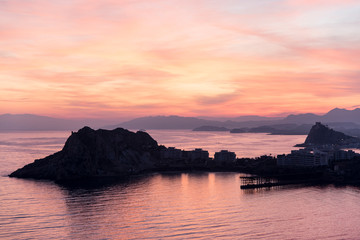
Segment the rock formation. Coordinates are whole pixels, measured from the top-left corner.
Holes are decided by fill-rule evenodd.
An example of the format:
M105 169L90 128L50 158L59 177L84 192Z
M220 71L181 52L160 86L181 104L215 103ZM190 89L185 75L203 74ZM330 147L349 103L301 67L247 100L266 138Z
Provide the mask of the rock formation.
M349 144L354 143L359 143L360 141L359 139L334 130L329 128L328 126L324 125L319 122L317 122L311 129L306 139L304 144L300 144L296 146L309 146L330 145L338 145L340 146Z
M66 142L62 150L54 154L35 161L14 172L9 175L11 177L59 180L66 180L96 177L121 177L146 170L150 169L154 166L158 149L158 144L148 133L139 131L135 133L121 128L110 130L94 130L88 127L84 127L77 132L72 133Z

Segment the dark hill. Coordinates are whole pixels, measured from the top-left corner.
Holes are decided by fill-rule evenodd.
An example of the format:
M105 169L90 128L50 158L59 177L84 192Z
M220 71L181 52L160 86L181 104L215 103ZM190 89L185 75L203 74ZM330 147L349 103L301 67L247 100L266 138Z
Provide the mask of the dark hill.
M335 108L324 115L322 121L331 122L355 122L359 123L360 121L360 108L357 108L353 110L349 110L337 108Z
M129 129L193 129L200 126L210 125L211 126L218 126L223 124L220 122L200 119L192 117L168 116L155 116L153 117L146 117L138 118L113 126L108 127L110 128L117 127L121 127Z
M323 115L317 115L312 113L300 114L294 115L292 114L281 120L283 122L290 123L307 124L317 122L324 122L328 123L333 122L340 122L347 123L351 122L356 123L360 123L360 108L357 108L353 110L349 110L337 108L336 108Z
M10 174L10 177L31 178L40 179L63 180L97 177L122 177L134 173L140 172L146 169L150 169L154 164L154 154L158 148L158 144L149 134L140 131L135 133L121 128L111 130L94 130L88 127L84 127L77 132L73 133L67 140L62 150L45 158L37 160Z
M360 142L360 139L350 136L347 135L341 132L339 132L329 128L328 126L324 125L319 122L317 122L311 129L306 139L304 144L298 145L299 146L309 146L330 145L340 145L338 146L346 145L352 143Z

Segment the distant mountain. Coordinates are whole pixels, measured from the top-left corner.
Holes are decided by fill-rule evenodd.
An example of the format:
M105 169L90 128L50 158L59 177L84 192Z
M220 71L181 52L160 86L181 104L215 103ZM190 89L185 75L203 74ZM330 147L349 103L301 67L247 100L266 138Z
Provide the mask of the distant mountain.
M109 120L93 119L63 119L37 115L27 114L4 114L0 116L0 131L45 131L56 130L54 131L63 130L77 130L85 126L97 127L103 126L109 124Z
M322 122L326 123L333 122L341 122L360 123L360 108L357 108L353 110L349 110L336 108L323 115L318 115L310 113L294 115L290 115L283 119L282 121L288 123L310 124L309 123L313 124L316 122Z
M221 127L225 124L223 122L206 120L201 119L192 117L168 116L154 116L146 117L138 118L116 125L106 127L111 128L121 127L129 129L193 129L202 126L212 126Z
M275 121L283 119L283 117L267 117L255 115L244 115L246 116L232 117L218 117L200 116L196 118L207 120L218 121L224 122L228 121L233 122L241 122L260 121L264 121L262 122L269 121Z
M267 125L251 128L236 128L231 130L230 133L246 133L244 132L253 133L268 133L274 135L307 135L312 125L310 124L304 124L300 125L296 124L276 124L274 125Z
M318 115L311 113L294 115L290 115L283 119L257 116L243 116L235 118L224 118L220 121L221 118L216 118L206 117L206 119L192 117L170 116L154 116L138 118L115 125L110 125L120 121L100 119L62 119L36 115L26 114L8 114L0 115L0 131L27 130L77 130L85 125L94 128L100 128L113 129L119 127L123 127L129 129L194 129L202 126L221 127L229 129L241 129L242 132L245 129L256 128L249 132L265 131L274 134L306 134L309 129L308 123L312 125L316 122L322 122L327 124L335 129L340 129L345 132L355 136L360 134L360 108L349 110L336 108L323 115ZM259 127L263 128L255 129Z
M230 130L230 133L245 133L249 132L249 128L237 128Z
M208 126L202 126L200 127L194 128L193 131L230 131L230 129L224 127Z
M283 119L282 121L288 123L299 123L297 124L304 123L314 123L321 120L322 116L310 113L305 113L307 114L302 114L294 115L292 114Z
M290 115L283 119L257 116L246 116L235 118L222 118L227 120L225 121L220 121L221 118L204 117L208 119L205 119L192 117L170 116L153 116L137 118L120 124L109 126L106 128L110 129L118 127L122 127L130 129L194 129L202 126L221 127L232 129L253 128L276 125L275 129L269 129L266 131L275 134L307 134L310 128L309 126L297 126L295 125L312 124L320 121L326 123L337 123L339 128L356 129L355 123L360 123L360 109L348 110L336 108L324 115L318 115L311 113L294 115ZM265 131L265 129L254 129L253 132L260 131ZM287 126L285 124L297 124L292 126ZM281 129L281 125L285 126L285 128Z
M253 121L274 121L283 119L283 117L267 117L255 115L249 115L245 116L241 116L230 119L228 120L240 122Z
M349 122L360 123L360 108L357 108L353 110L349 110L336 108L330 111L322 117L322 121L325 122Z

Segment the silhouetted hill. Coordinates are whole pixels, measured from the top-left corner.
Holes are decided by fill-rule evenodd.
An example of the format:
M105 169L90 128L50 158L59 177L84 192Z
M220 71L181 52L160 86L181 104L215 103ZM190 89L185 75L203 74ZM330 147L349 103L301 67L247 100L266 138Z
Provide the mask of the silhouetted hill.
M256 121L237 122L228 120L223 122L221 121L206 120L198 118L192 117L170 116L151 116L145 117L138 118L125 122L115 125L107 126L106 129L112 129L118 127L123 127L129 129L192 129L197 128L202 126L221 127L232 129L232 128L253 127L258 127L267 124L274 124L278 123L278 120Z
M282 117L267 117L255 115L244 115L246 116L232 117L219 117L203 116L199 116L196 118L207 120L216 121L227 122L225 121L236 122L245 122L262 121L260 122L273 121L281 120L284 118Z
M313 123L319 121L320 121L321 117L322 116L310 113L305 113L307 114L302 114L294 115L292 114L283 119L283 122L290 123L299 123L297 124L304 123Z
M317 122L311 129L305 141L305 144L319 145L328 144L336 144L348 139L352 139L353 137L348 136L345 134L334 130L329 128L329 127Z
M275 135L307 135L312 125L310 124L302 124L300 125L292 123L293 124L282 124L266 125L258 127L250 128L236 128L231 130L230 132L233 133L243 133L247 132L252 133L267 133Z
M74 130L86 125L95 128L103 127L101 128L112 129L118 127L122 127L130 129L193 129L203 126L222 127L230 129L255 128L267 126L275 129L273 132L269 127L267 131L276 134L306 134L307 126L297 128L288 126L282 130L279 126L289 124L295 124L299 125L308 124L313 124L319 121L323 122L336 129L344 129L348 133L352 133L351 135L359 134L360 124L360 108L349 110L336 108L323 115L318 115L310 113L294 115L290 115L283 119L257 116L246 116L234 118L223 118L229 120L223 121L217 121L192 117L170 116L154 116L137 118L120 124L112 125L108 123L121 122L119 121L100 119L63 119L27 114L19 114L15 115L9 114L0 115L0 131L27 130ZM265 131L264 129L254 130L255 131ZM212 118L215 119L222 119L220 118Z
M273 135L307 135L309 132L312 126L311 124L303 124L299 125L295 125L294 127L286 129L277 129L274 131L270 133Z
M208 126L202 126L200 127L194 128L193 131L230 131L230 130L224 127Z
M196 118L192 117L168 116L153 116L147 117L137 118L126 122L120 123L122 124L106 127L108 128L121 127L129 129L193 129L200 126L210 125L211 126L220 126L224 124L222 122L206 120Z
M281 121L291 123L298 123L305 124L319 122L329 123L332 122L345 122L360 123L360 108L357 108L353 110L349 110L336 108L323 115L318 115L310 113L294 115L290 115L285 118Z
M312 146L331 145L335 145L342 146L354 143L360 143L360 139L356 138L334 130L325 125L324 125L319 122L317 122L311 129L304 143L305 144L300 144L296 146Z
M42 159L37 160L10 174L9 177L61 180L67 180L97 177L122 177L148 169L152 168L157 158L153 155L158 152L158 144L148 133L139 131L135 133L121 128L110 130L94 130L88 127L84 127L77 132L73 132L66 142L62 150Z
M336 108L330 111L322 117L322 121L325 122L349 122L360 123L360 108L357 108L353 110L349 110Z
M319 121L331 124L336 122L339 128L353 129L357 128L354 123L360 123L360 109L351 110L339 109L334 109L323 116L310 113L294 115L290 115L283 119L262 117L258 116L247 116L235 118L231 120L222 121L208 120L211 119L222 119L220 118L212 118L206 117L207 119L196 118L192 117L170 116L155 116L137 118L120 124L106 127L109 129L116 127L123 127L131 129L194 129L202 126L221 127L232 129L267 127L275 128L275 130L282 130L276 132L269 128L265 131L265 129L259 129L258 131L266 132L270 132L275 134L283 132L285 134L306 134L310 128L307 124L313 124ZM299 126L292 126L294 127L286 126L283 130L279 126L287 124L296 124ZM249 119L258 119L258 121L242 121ZM286 133L287 129L291 132Z

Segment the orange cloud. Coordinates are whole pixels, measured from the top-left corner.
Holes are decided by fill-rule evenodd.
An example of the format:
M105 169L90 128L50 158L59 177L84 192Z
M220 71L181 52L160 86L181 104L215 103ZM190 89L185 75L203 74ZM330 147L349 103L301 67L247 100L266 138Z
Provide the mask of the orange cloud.
M4 2L0 7L0 102L2 112L19 113L26 112L56 116L101 117L156 115L241 115L246 114L275 115L284 112L323 112L334 107L352 107L360 96L358 84L359 74L360 34L357 30L360 18L354 9L360 9L360 4L356 1L291 0L275 1L192 1L164 0L148 1L134 0L76 1L13 0Z

